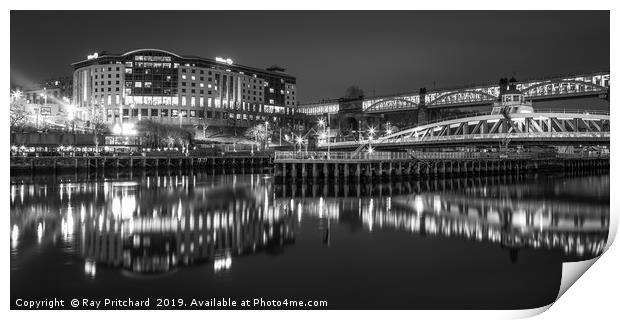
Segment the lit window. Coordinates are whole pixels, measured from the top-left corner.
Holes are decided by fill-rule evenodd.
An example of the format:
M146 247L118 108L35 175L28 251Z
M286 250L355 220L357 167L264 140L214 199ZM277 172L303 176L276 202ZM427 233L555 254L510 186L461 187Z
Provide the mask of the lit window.
M151 82L145 82L144 85L145 88L151 88L152 84Z
M187 105L186 98L184 95L182 98L181 96L181 106L185 106Z
M142 86L142 82L137 81L136 83L135 81L135 87L137 88L141 88Z
M182 79L186 79L186 75L182 75Z
M190 105L191 107L195 107L196 105L196 101L195 97L191 97L190 100Z

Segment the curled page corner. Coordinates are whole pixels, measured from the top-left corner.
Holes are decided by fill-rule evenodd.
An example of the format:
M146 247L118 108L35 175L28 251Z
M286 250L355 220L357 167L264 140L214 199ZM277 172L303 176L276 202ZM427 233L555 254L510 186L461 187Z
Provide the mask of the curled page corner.
M540 307L536 308L519 310L509 314L509 318L514 319L522 319L529 318L540 315L541 314L548 310L553 304L554 303L550 303L550 304Z
M588 260L575 262L569 262L563 263L562 268L562 275L560 287L556 301L586 272L594 263L599 257Z

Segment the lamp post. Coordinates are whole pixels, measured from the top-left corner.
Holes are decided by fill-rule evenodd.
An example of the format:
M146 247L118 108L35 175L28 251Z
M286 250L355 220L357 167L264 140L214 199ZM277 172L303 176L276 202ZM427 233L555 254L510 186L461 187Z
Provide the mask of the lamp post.
M301 149L303 142L303 138L301 136L297 136L295 140L296 142L299 146L299 151L301 154Z
M264 138L265 136L265 148L263 149L267 150L269 145L269 139L268 129L269 121L265 121L264 125L265 127Z
M375 133L375 129L374 127L370 127L368 130L368 144L369 144L368 148L368 152L370 153L374 152L373 151L371 143L373 139L373 137Z
M330 114L328 111L327 129L327 139L328 143L327 148L327 156L329 160L330 158L330 143L331 145L330 136Z

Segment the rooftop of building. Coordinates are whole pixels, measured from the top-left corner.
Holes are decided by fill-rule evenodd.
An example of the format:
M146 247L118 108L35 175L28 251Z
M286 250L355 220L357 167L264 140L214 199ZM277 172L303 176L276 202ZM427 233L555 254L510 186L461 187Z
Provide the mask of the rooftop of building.
M273 65L265 69L261 68L252 67L235 63L231 58L209 58L192 55L183 55L162 49L148 48L132 50L124 53L112 53L107 51L103 51L89 55L87 59L72 63L75 69L88 65L93 62L104 60L110 58L121 58L126 56L143 52L157 52L174 56L180 59L190 61L198 61L227 66L235 67L246 70L255 72L271 74L275 76L283 76L291 78L295 76L285 72L286 69L277 65Z

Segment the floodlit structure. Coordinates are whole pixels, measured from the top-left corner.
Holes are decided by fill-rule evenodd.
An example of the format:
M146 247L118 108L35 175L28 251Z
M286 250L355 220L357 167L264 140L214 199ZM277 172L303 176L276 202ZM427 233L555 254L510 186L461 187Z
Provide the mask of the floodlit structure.
M99 115L110 124L126 122L136 122L143 119L149 119L160 122L181 125L196 125L202 123L219 126L248 126L258 122L271 121L275 123L292 117L296 101L296 78L286 73L284 68L275 65L266 69L262 69L240 65L230 58L217 57L213 59L194 56L180 55L169 51L157 49L139 49L120 54L101 52L89 55L86 60L74 63L73 88L73 99L78 108L90 110L91 116Z

